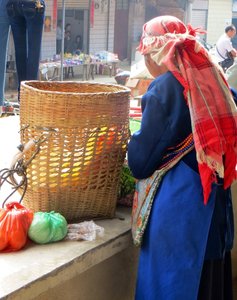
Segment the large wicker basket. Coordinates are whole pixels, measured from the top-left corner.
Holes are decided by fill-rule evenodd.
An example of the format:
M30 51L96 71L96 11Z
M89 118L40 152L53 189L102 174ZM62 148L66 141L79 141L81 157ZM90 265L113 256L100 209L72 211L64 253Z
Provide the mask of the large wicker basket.
M27 81L22 83L20 96L21 106L20 118L21 140L23 144L33 138L43 140L39 152L27 167L28 186L23 201L24 205L36 211L57 211L64 215L68 221L89 218L110 218L114 216L119 185L120 174L126 153L127 143L129 136L129 89L118 85L81 82L51 82ZM28 161L33 153L29 152L24 159Z

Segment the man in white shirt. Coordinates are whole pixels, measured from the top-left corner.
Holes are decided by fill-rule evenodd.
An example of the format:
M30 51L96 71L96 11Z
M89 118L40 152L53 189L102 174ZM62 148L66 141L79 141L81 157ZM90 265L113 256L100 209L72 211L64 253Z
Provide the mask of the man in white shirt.
M230 25L225 28L225 32L218 40L216 44L215 51L215 55L218 62L222 67L224 71L234 63L234 59L237 55L237 51L233 48L231 40L235 35L236 33L236 29L234 25ZM230 58L232 55L232 59Z

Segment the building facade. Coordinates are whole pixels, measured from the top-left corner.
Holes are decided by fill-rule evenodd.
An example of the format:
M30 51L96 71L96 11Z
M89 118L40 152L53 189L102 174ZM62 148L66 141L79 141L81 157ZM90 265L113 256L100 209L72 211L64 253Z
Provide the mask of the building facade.
M237 27L237 0L194 0L192 6L192 10L190 23L195 27L200 27L204 28L207 32L205 38L209 44L214 45L218 39L224 32L226 26L233 24ZM233 40L233 44L237 49L237 36Z
M78 34L82 37L83 52L91 54L102 51L107 51L117 53L120 60L126 59L131 62L134 58L135 50L138 45L144 22L156 16L167 14L173 15L183 20L188 19L187 14L189 4L194 0L79 0L51 0L46 2L45 23L42 40L41 56L41 60L52 59L56 53L56 34L58 22L63 19L63 11L65 14L65 24L71 23L71 30L72 40L74 40ZM14 58L14 49L12 39L10 41L9 54Z
M79 34L82 38L84 52L93 54L100 51L107 51L117 53L121 60L127 59L131 60L139 40L144 22L158 15L167 14L174 15L184 20L186 7L190 0L100 0L67 0L65 3L65 24L71 23L72 40ZM52 0L47 3L46 12L46 20L50 22L50 26L44 29L42 44L42 59L52 58L56 51L56 33L57 21L62 20L63 8L62 0Z

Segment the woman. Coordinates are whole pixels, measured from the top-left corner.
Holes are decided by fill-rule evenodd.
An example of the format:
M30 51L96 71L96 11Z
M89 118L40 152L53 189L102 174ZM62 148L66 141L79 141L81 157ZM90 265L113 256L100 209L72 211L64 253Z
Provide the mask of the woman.
M236 178L237 133L236 108L232 95L219 66L213 63L207 52L195 39L195 30L184 25L179 19L169 16L161 16L151 20L144 25L139 51L144 55L146 67L155 79L142 99L142 120L140 130L132 136L128 149L128 162L134 176L138 179L133 208L132 231L135 244L141 245L136 292L136 299L155 300L232 300L230 251L233 243L233 217L230 190L230 185Z
M74 46L74 54L80 55L80 54L82 51L82 39L80 35L77 35L75 39Z
M61 53L62 41L63 32L62 31L62 21L60 20L58 20L56 31L56 54L60 54Z
M73 47L72 42L71 35L70 31L66 31L65 33L64 42L64 53L72 53Z

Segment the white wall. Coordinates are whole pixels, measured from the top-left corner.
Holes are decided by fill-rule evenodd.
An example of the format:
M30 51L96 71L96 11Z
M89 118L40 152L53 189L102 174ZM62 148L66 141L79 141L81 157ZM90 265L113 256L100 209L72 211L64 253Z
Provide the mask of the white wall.
M53 56L56 52L56 28L53 28L53 25L51 21L51 31L49 32L45 32L43 28L43 33L41 49L41 59L52 58ZM53 11L53 1L46 1L46 7L45 16L51 16L52 19Z
M196 27L200 27L206 30L207 28L208 10L208 0L196 0L192 5L192 11L190 21L191 25L195 28Z
M65 0L65 7L68 8L73 8L88 9L89 7L89 0ZM59 9L62 8L62 0L58 0L58 7Z
M232 0L209 0L208 11L207 35L207 39L208 43L213 44L215 44L218 39L224 32L224 30L227 25L231 24L232 20Z
M193 4L192 5L192 9L208 9L208 2L210 1L206 0L194 0Z
M107 33L108 11L108 5L105 5L103 8L100 4L99 8L94 10L94 26L90 28L90 37L89 43L90 53L92 54L100 51L107 50ZM111 0L110 3L109 25L108 46L108 51L113 52L114 38L114 28L115 6L115 0Z

